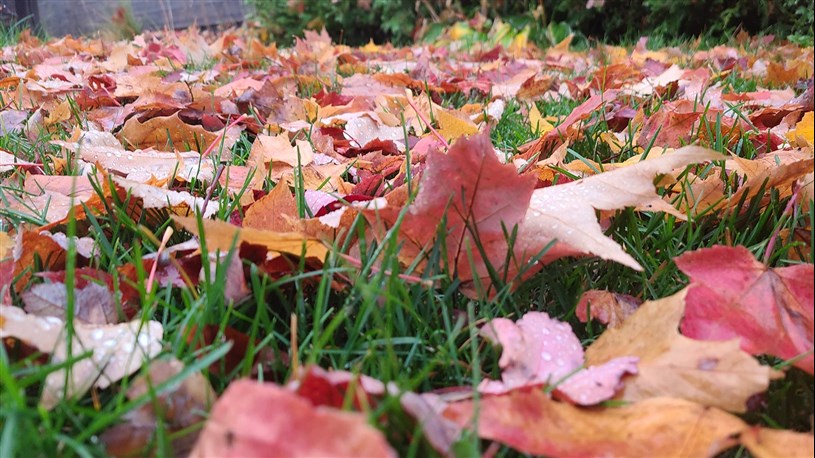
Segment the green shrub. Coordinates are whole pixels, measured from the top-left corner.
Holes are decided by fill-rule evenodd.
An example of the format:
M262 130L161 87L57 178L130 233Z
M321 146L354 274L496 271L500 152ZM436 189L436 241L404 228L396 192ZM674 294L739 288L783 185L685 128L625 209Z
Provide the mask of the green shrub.
M449 23L471 17L480 12L491 18L500 17L517 30L529 27L531 40L543 45L551 44L553 28L568 28L585 37L612 42L631 42L644 35L670 39L686 39L702 35L716 42L726 41L739 28L753 34L772 34L810 45L813 40L813 4L808 0L593 0L598 6L588 9L586 0L303 0L246 0L254 12L252 17L269 30L275 40L288 43L305 29L318 30L325 27L335 41L352 45L364 44L372 39L378 43L389 41L400 45L417 39L416 33L427 29L420 26L432 21Z
M376 42L390 41L396 43L404 43L411 40L416 16L415 0L246 0L260 24L269 30L273 38L284 43L290 43L294 36L301 36L304 29L317 30L325 28L335 41L352 45L358 45L366 43L372 39Z
M679 39L704 36L718 42L724 41L740 28L752 34L775 34L781 38L788 38L798 42L811 43L813 35L813 6L811 0L605 0L603 6L587 9L585 2L568 0L552 0L546 2L552 21L566 21L586 36L612 42L632 41L643 35L648 35Z

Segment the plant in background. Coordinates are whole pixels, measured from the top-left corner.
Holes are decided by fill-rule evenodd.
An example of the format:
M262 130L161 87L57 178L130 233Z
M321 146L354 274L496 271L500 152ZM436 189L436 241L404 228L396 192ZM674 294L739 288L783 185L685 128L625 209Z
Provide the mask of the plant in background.
M295 35L302 35L302 30L318 30L325 28L335 41L351 45L365 44L370 40L378 42L390 41L396 43L406 43L412 39L418 10L423 5L413 0L246 0L260 24L268 29L272 38L283 43L290 43Z

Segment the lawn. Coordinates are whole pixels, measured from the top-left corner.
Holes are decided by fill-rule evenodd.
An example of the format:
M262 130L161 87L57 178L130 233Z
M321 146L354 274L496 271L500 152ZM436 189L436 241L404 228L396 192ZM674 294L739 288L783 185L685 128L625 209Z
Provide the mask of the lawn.
M570 39L540 50L521 32L498 26L476 33L460 23L411 48L373 44L351 49L313 31L287 49L261 41L258 30L148 32L126 41L97 38L40 39L26 31L4 29L0 83L0 328L0 456L221 456L638 455L812 456L813 366L813 48L741 33L720 46L698 43L570 46Z

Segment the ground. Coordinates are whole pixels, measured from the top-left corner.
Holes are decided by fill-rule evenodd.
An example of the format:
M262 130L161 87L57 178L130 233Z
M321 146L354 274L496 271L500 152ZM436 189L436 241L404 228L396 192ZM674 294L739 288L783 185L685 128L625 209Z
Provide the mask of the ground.
M455 25L429 43L401 49L388 45L344 46L315 31L285 50L261 41L253 29L145 33L125 42L101 38L40 40L27 32L3 33L0 128L0 240L2 456L193 454L363 455L580 454L718 454L770 456L777 452L811 455L813 392L813 49L762 37L737 36L715 48L692 43L655 47L645 39L630 46L570 47L569 39L541 50L519 33L498 25L477 35Z

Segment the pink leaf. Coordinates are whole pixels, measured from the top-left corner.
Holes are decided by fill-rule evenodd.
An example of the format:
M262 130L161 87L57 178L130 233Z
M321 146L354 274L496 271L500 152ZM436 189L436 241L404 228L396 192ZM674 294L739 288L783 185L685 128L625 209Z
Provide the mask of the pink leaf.
M683 254L675 259L676 265L691 278L691 287L687 297L685 316L680 328L685 336L701 340L726 340L738 337L741 341L741 348L750 354L769 354L785 359L806 355L794 365L813 374L813 304L815 295L813 285L813 264L807 264L771 269L754 259L750 252L744 247L716 246Z
M584 359L583 348L568 324L552 319L544 312L529 312L516 322L501 318L493 320L482 329L482 335L502 345L503 350L499 364L503 370L501 381L483 380L479 387L481 393L500 394L524 387L547 384L556 386L555 393L577 404L586 405L596 404L612 397L621 386L620 379L627 373L636 374L638 357L624 357L611 360L602 365L583 369Z
M232 383L216 403L190 457L266 457L271 456L396 457L395 452L389 446L381 432L368 425L364 415L323 407L316 407L309 401L286 389L270 383L260 383L248 380L239 380Z

